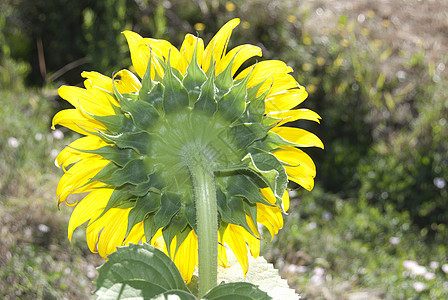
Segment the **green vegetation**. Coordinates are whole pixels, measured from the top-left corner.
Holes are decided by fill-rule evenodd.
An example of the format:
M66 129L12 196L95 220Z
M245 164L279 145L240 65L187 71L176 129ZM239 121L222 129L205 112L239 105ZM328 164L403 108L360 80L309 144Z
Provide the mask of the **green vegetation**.
M294 68L294 75L310 94L303 106L316 111L324 118L319 126L304 121L294 124L316 133L324 141L326 150L307 150L315 160L319 172L313 192L296 191L283 231L261 252L277 265L295 288L308 299L341 298L364 292L371 299L444 299L448 297L448 275L441 268L447 263L448 189L448 119L446 59L443 55L436 59L429 58L423 46L405 47L387 39L397 30L387 19L382 19L369 10L326 19L324 23L316 19L316 11L291 1L154 1L109 0L90 6L87 1L60 1L59 7L49 1L0 1L0 177L0 299L84 299L93 291L91 281L101 260L88 252L81 229L76 231L72 245L68 243L65 232L71 208L61 206L61 212L56 209L55 187L61 171L54 167L53 160L58 151L75 137L67 131L50 132L51 118L62 107L55 90L62 83L76 84L81 82L80 72L84 69L110 73L130 64L122 29L133 29L145 36L169 39L178 47L184 32L196 32L206 40L226 21L239 16L243 21L232 38L233 45L248 43L260 45L265 59L283 59ZM414 261L426 268L424 272L409 261ZM42 48L46 62L42 66Z

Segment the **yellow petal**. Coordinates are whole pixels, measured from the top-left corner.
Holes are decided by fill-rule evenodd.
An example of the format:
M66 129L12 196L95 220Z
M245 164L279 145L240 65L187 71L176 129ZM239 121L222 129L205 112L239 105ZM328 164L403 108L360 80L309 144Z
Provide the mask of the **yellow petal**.
M194 270L198 262L198 246L197 237L193 230L192 230L187 237L179 247L174 259L174 262L178 268L181 274L183 279L188 283L190 282L193 275Z
M265 226L269 231L271 235L271 242L273 238L283 226L283 220L281 208L268 206L257 202L257 221Z
M129 71L125 69L114 74L114 77L115 85L119 93L123 94L126 93L133 93L138 92L141 88L142 86L139 80L134 74Z
M113 89L112 80L111 78L100 73L93 71L89 72L85 71L81 73L81 76L86 79L84 83L85 86L89 86L97 88L102 89L108 92L113 93Z
M320 123L321 118L318 114L311 110L307 109L298 109L294 110L290 110L278 113L270 113L269 116L274 118L283 119L275 126L280 126L286 123L295 121L300 119L301 120L307 120L314 121Z
M303 187L307 190L310 191L313 189L314 185L314 181L313 177L309 176L303 176L300 174L294 174L294 170L292 170L288 167L285 167L286 171L288 174L288 179L294 182L295 182Z
M248 44L244 44L246 45L241 45L234 48L230 51L216 64L215 70L216 76L223 71L234 58L234 61L231 69L231 73L233 76L243 63L252 57L257 56L262 56L262 52L260 48L256 46Z
M61 178L58 184L57 189L57 195L59 199L59 203L65 201L68 196L72 193L77 193L81 192L79 188L84 185L102 169L110 162L106 160L101 158L92 157L92 158L82 160L72 166Z
M235 79L240 79L244 78L251 72L251 76L248 82L248 88L257 85L262 82L267 78L271 77L274 74L286 74L292 72L292 68L286 65L283 61L275 60L269 60L265 61L259 62L254 66L251 66L245 69L237 75Z
M101 232L98 240L97 249L99 254L103 257L110 254L116 250L116 247L122 246L124 241L128 224L128 217L129 211L133 208L123 209L115 208L111 208L98 220L93 223L94 224L101 219L105 219L104 223L104 227Z
M251 218L246 215L246 220L248 224L251 229L256 235L256 237L254 236L245 229L243 231L244 236L247 243L249 247L250 252L253 257L256 258L259 256L260 248L260 240L257 228L255 226Z
M203 60L202 69L206 72L210 66L210 62L213 57L213 63L218 63L221 59L224 54L225 56L227 46L232 32L233 30L240 22L239 18L235 18L226 23L215 35L207 46L204 52L203 56Z
M97 189L99 190L92 191L77 204L71 215L68 228L68 238L71 242L72 235L75 229L89 220L99 212L103 210L111 196L113 189Z
M218 233L218 261L220 265L226 268L228 267L227 255L225 246L224 245L222 234Z
M70 165L84 158L95 156L95 154L81 152L74 149L87 150L95 150L107 145L103 140L96 136L86 136L76 140L69 145L64 148L55 159L55 163L58 167L62 166L62 168L66 168Z
M54 117L52 123L52 129L55 129L55 125L60 125L68 128L76 132L86 135L91 135L90 131L91 132L96 132L99 130L103 131L107 129L103 124L93 119L88 118L77 109L67 109L58 112Z
M299 87L299 88L286 91L272 95L267 95L265 102L265 109L266 113L286 111L295 107L301 103L307 98L308 94L303 87Z
M182 57L179 61L178 66L182 74L185 74L187 67L191 61L194 51L195 47L197 47L197 62L200 67L202 64L202 60L204 49L204 43L202 39L194 36L190 34L187 34L181 46L180 53Z
M303 151L297 148L288 146L289 147L283 147L278 151L274 152L274 155L281 161L287 164L292 166L302 173L310 176L315 177L316 173L316 168L314 163L310 156Z
M288 191L285 191L282 197L282 202L283 208L285 212L289 210L290 203L290 199L289 196Z
M230 248L235 255L239 263L242 268L245 276L248 270L248 261L247 248L244 233L244 228L240 226L232 224L229 224L224 233L223 240Z
M138 223L131 229L131 230L128 236L124 242L123 245L129 245L129 243L131 243L136 244L140 242L144 236L144 225L143 221Z
M90 113L96 115L110 115L115 114L113 109L110 103L110 95L103 91L99 89L95 89L89 90L72 86L61 86L58 90L60 97L66 100L75 107L78 108L80 107Z
M295 143L302 147L315 147L324 148L322 141L314 134L303 129L289 127L280 127L276 127L270 130L280 135L284 139L293 143Z
M139 34L131 31L124 31L123 34L124 34L129 46L131 58L132 63L138 75L143 78L147 68L149 59L149 49L145 47L141 47L143 39Z

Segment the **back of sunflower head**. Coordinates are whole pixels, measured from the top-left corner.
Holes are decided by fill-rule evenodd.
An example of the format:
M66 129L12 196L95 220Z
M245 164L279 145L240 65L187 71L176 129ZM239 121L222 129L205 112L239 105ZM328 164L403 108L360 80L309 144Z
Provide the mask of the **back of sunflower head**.
M322 142L313 133L284 124L300 119L320 121L319 115L307 109L293 109L307 98L307 93L290 74L293 70L281 61L266 59L242 70L243 63L256 56L261 56L261 49L252 45L240 45L227 52L227 45L232 31L240 21L235 18L224 25L205 48L201 38L188 34L179 50L165 40L145 38L134 32L123 32L129 45L133 67L138 76L127 70L118 71L111 78L95 72L83 72L85 88L61 86L59 95L75 107L61 111L53 118L53 125L63 125L83 135L61 151L55 162L65 171L57 188L58 203L65 202L70 194L89 192L76 206L71 216L68 230L69 240L77 227L88 221L86 234L89 249L109 259L99 270L96 295L101 298L125 291L125 295L136 293L145 298L161 295L177 295L182 298L193 297L185 284L190 282L197 264L199 277L199 296L210 299L219 295L253 295L257 299L270 299L266 293L251 284L232 284L217 287L217 265L228 266L227 252L232 250L245 275L249 270L248 251L255 258L259 255L261 236L258 224L264 225L272 238L283 225L282 214L289 209L288 179L311 191L316 171L313 161L300 147L323 147Z

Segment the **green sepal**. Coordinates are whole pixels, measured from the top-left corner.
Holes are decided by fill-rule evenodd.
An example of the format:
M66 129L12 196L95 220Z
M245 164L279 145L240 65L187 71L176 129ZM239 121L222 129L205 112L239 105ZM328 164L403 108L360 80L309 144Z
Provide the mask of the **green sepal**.
M265 292L255 285L251 283L245 282L235 282L233 283L224 283L217 286L210 290L203 298L207 300L229 300L233 299L244 300L271 300L272 298Z
M214 76L210 76L201 87L200 93L197 100L194 104L194 109L196 110L200 110L208 112L212 115L216 112L217 109L216 94L214 82Z
M233 85L234 83L232 73L232 68L236 55L235 53L235 55L230 62L222 72L216 76L215 83L216 86L218 90L217 93L218 97L220 98L228 92Z
M262 83L256 86L256 87L252 87L248 89L248 106L247 111L250 119L256 122L260 122L264 119L265 109L265 101L266 97L270 90L271 89L268 89L263 93L260 96L256 97L256 92L258 91L259 85L261 85L264 81ZM255 94L252 99L252 97L251 93L255 92L254 91L253 88L256 88L255 93Z
M131 280L140 280L154 284L168 291L173 290L179 290L189 292L180 274L173 261L160 250L147 244L140 245L130 244L125 247L118 247L117 251L107 256L108 260L98 269L98 276L95 282L96 289L94 294L98 296L117 283L122 283Z
M240 124L234 126L230 128L231 132L233 135L235 143L240 149L245 149L256 140L264 138L271 128L258 123L244 123Z
M170 67L172 71L172 74L178 78L181 82L183 79L183 75L180 71L175 68L172 67L170 61L170 53L172 52L169 52L167 60L167 62L163 61L165 60L156 55L155 56L157 60L162 68L165 74Z
M192 57L190 62L187 67L185 76L182 83L188 92L190 105L191 107L195 103L199 96L201 92L201 87L207 79L207 77L203 70L199 66L197 62L197 43L196 43Z
M144 182L148 180L148 173L144 164L143 160L139 159L135 159L128 162L123 168L119 168L113 172L110 176L97 179L97 181L103 182L103 183L118 187L128 183L135 185Z
M138 100L140 99L135 100L128 97L124 96L121 102L120 102L122 109L130 114L135 125L140 129L145 130L149 128L158 121L159 117L160 117L159 113L156 108L152 105L144 101Z
M185 204L185 216L189 226L196 232L197 232L197 228L196 209L195 204L191 197L189 199L185 199L185 197L184 196L183 201Z
M244 208L244 201L242 198L233 196L227 197L219 188L217 191L217 200L218 210L222 220L227 223L238 225L242 226L244 228L250 233L255 236L256 235L252 230L247 223L246 216Z
M227 183L227 191L233 196L237 196L245 198L249 203L253 204L260 203L269 206L275 206L268 202L260 191L260 187L251 180L248 176L241 174L237 174L230 177Z
M233 85L229 92L222 97L218 102L218 110L223 113L223 114L228 120L232 122L241 117L245 111L246 107L247 89L246 90L247 83L250 77L251 73L249 73L244 79Z
M148 153L148 147L150 140L150 135L145 131L141 131L139 132L126 132L121 134L113 135L109 135L104 133L100 133L114 143L120 148L124 149L128 148L133 149L139 153L143 155Z
M99 116L95 115L91 115L92 118L106 126L108 131L113 134L117 134L123 132L129 132L135 130L135 126L130 118L122 114L116 114L118 115Z
M108 145L102 147L98 149L92 150L79 149L73 148L74 149L81 152L86 153L96 154L101 156L107 160L111 161L118 165L118 166L122 167L131 160L138 158L138 154L132 149L120 149L114 145Z
M296 147L301 146L295 143L293 143L282 138L281 136L274 132L270 131L271 132L268 132L266 136L261 143L257 143L256 147L267 151L271 151L279 148L285 146L292 146Z
M146 240L149 242L159 229L164 227L168 225L173 217L179 210L181 206L181 201L180 197L176 194L172 193L166 193L162 195L160 209L156 212L154 216L150 216L149 218L144 221L144 228Z
M115 171L119 170L119 168L115 163L111 162L109 162L106 166L101 169L97 174L86 183L86 185L92 182L96 181L103 182L102 180L105 180L111 176Z
M165 88L161 82L156 82L154 86L150 92L148 93L140 93L139 95L139 99L151 105L160 112L163 111L163 96Z
M150 49L150 53L147 68L141 82L142 86L138 93L139 93L139 98L141 99L146 97L154 88L155 84L151 77L152 57L152 52Z
M163 98L163 106L165 113L170 114L168 113L174 112L189 106L189 96L187 91L182 84L181 80L173 73L173 69L168 61L168 63L162 82L165 87Z
M128 224L126 233L125 238L127 237L134 226L138 223L143 221L146 216L154 212L159 209L161 200L161 196L153 193L149 193L142 197L137 198L134 207L130 211L128 217Z
M258 239L260 238L260 235L258 231L257 222L257 208L256 204L250 204L246 202L243 202L244 208L244 210L246 214L246 216L248 216L251 218L254 225L256 231L256 235L253 234L253 232L251 232L254 237Z
M280 161L272 154L268 152L260 152L253 154L249 153L242 161L246 163L249 169L257 175L270 187L274 194L277 200L276 205L280 207L282 202L282 198L283 194L286 189L288 180L286 172L284 167Z
M178 248L183 241L183 240L179 242L180 241L176 240L176 247L175 252L173 257L171 257L171 245L172 241L176 235L180 234L185 228L187 226L187 222L185 217L185 213L183 208L181 208L172 218L168 225L166 226L162 229L162 233L169 256L173 259L174 259L176 253ZM185 235L184 240L186 237Z

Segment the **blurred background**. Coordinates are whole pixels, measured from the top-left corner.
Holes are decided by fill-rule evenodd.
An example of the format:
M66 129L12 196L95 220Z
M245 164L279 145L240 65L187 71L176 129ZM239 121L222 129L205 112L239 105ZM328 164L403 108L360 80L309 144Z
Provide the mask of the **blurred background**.
M57 111L69 106L57 96L57 89L61 84L82 85L82 70L96 70L107 75L131 65L127 45L121 31L131 29L146 37L167 39L179 47L186 33L196 33L207 42L225 22L235 17L241 18L241 23L232 36L230 46L248 43L261 46L264 59L281 59L294 68L293 76L309 91L309 98L300 106L313 109L323 117L321 125L298 121L295 125L316 133L324 142L326 150L306 150L316 162L318 172L315 189L311 193L292 185L292 205L284 227L271 243L263 243L262 254L279 269L281 273L304 299L446 299L448 295L448 186L448 80L447 76L448 20L448 2L441 0L349 0L345 1L279 0L190 0L113 0L93 1L0 0L0 299L88 299L92 291L92 282L103 259L89 252L82 229L77 230L70 245L66 234L71 208L64 205L57 209L56 184L63 172L52 164L58 152L78 136L64 128L50 131L51 119Z

